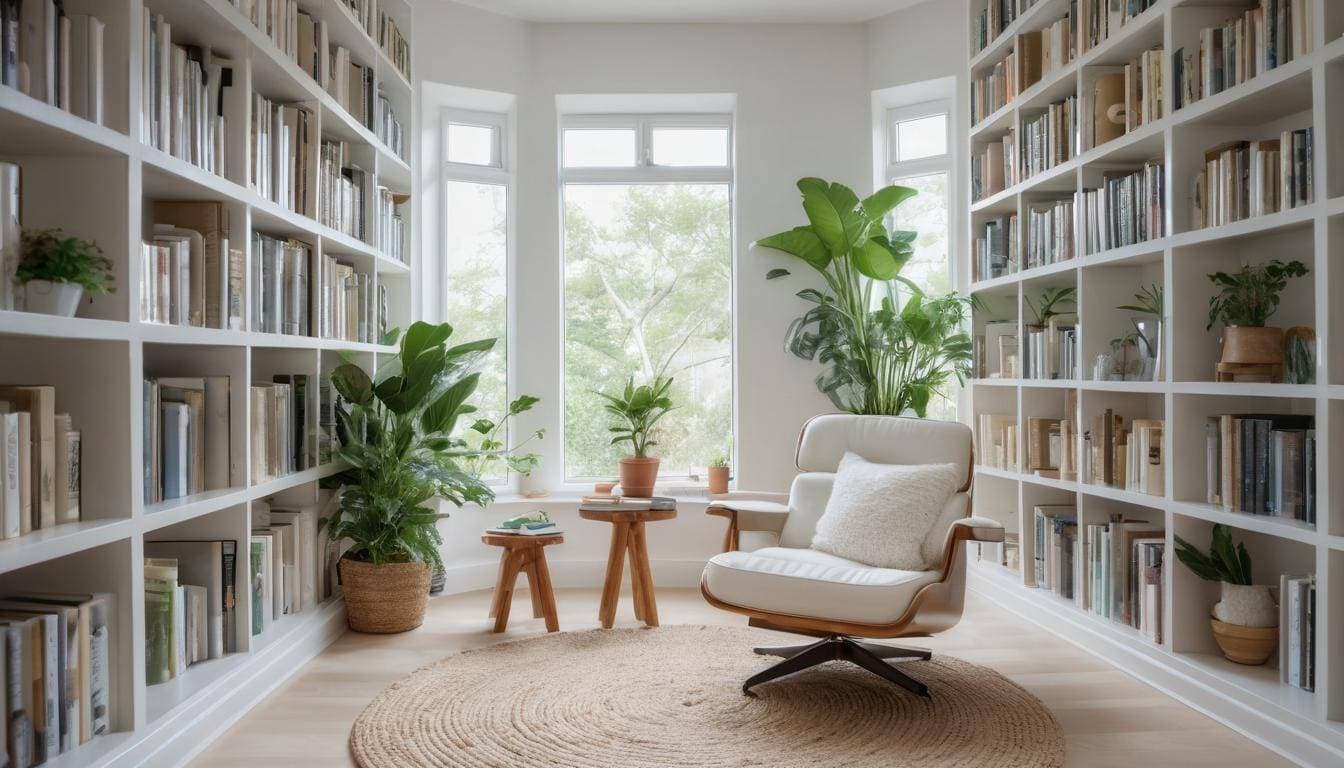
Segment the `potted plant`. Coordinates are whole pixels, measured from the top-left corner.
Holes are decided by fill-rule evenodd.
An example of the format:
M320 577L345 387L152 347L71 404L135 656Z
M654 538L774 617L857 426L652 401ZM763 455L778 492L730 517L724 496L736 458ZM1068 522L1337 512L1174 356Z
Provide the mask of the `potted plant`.
M1220 363L1242 365L1282 365L1284 361L1283 329L1267 326L1267 322L1277 309L1289 279L1306 275L1309 269L1299 261L1284 262L1275 258L1258 265L1246 265L1235 273L1217 272L1207 275L1218 291L1210 300L1208 330L1220 321L1224 326Z
M726 494L728 490L730 470L727 457L720 455L712 459L708 466L708 493L713 494Z
M333 545L347 540L352 544L338 562L349 626L356 631L380 633L404 632L421 625L426 607L432 567L442 567L438 547L443 541L436 525L441 518L435 499L440 498L460 507L469 502L485 505L495 498L492 489L480 479L481 457L504 458L529 468L536 457L516 456L501 444L474 448L453 432L460 418L477 410L466 402L475 391L480 375L471 370L496 341L490 338L447 348L452 326L416 322L404 334L397 354L381 365L373 379L357 365L346 361L331 373L332 382L338 393L336 458L349 467L323 481L324 488L343 488L336 513L320 521ZM523 397L511 404L505 418L527 410L536 400ZM485 436L497 435L494 423L479 419L471 428Z
M21 257L15 276L18 283L23 285L26 311L70 317L75 315L84 293L105 294L114 290L113 264L95 243L78 237L64 235L59 229L25 231L22 236Z
M1039 309L1028 296L1024 296L1024 301L1035 317L1036 322L1027 326L1030 330L1047 328L1052 318L1075 312L1076 286L1067 286L1057 288L1048 288L1042 292Z
M1144 357L1146 366L1150 366L1151 370L1145 378L1156 381L1160 375L1164 308L1164 289L1161 285L1154 284L1142 288L1134 294L1135 304L1119 305L1117 309L1130 311L1150 316L1150 318L1130 318L1142 347L1140 351Z
M960 383L969 375L974 346L965 326L972 299L951 294L931 295L899 273L914 254L915 231L888 231L885 223L889 214L917 192L909 187L887 186L862 200L847 186L806 177L797 183L809 224L759 240L756 245L789 253L817 272L825 283L824 289L806 288L795 294L813 306L792 322L786 333L786 348L800 359L821 361L823 369L816 379L817 388L839 408L850 413L896 415L911 412L923 418L930 403L954 377ZM776 268L766 274L767 281L789 276L788 269Z
M652 495L658 474L659 458L648 456L648 449L657 443L651 439L650 432L656 424L673 406L669 394L673 379L657 376L652 383L636 387L632 375L620 396L596 393L608 401L604 408L618 419L619 423L609 428L614 435L611 445L630 442L633 455L619 459L619 474L622 495L646 499Z
M1204 580L1220 582L1222 598L1213 606L1211 622L1214 638L1227 659L1240 664L1263 665L1274 652L1278 644L1278 608L1269 586L1252 584L1251 562L1243 544L1233 545L1230 527L1215 523L1212 532L1212 541L1209 553L1202 552L1178 536L1174 537L1177 558L1197 576Z

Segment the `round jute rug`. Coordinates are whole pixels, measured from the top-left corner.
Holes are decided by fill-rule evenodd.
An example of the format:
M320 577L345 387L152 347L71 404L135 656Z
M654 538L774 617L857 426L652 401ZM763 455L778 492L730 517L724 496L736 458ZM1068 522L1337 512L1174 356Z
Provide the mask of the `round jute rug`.
M946 655L901 665L903 670L929 685L932 699L920 698L848 663L831 663L758 687L754 697L742 695L741 681L778 660L753 654L752 645L777 644L779 637L740 627L670 626L652 629L621 629L552 634L459 653L422 668L380 694L357 719L349 741L354 757L363 767L417 766L637 768L657 766L844 766L851 768L980 766L1062 766L1065 746L1058 722L1039 700L997 672Z

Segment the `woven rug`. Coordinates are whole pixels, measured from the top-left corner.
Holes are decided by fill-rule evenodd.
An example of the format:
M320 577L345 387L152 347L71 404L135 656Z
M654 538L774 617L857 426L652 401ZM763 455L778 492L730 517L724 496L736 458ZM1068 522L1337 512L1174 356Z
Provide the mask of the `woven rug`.
M353 756L365 768L392 766L636 768L646 766L846 766L852 768L975 766L1061 766L1065 741L1054 717L1037 698L995 671L948 656L901 664L902 670L929 685L932 699L918 697L848 663L830 663L756 688L754 697L741 694L741 681L778 660L753 654L752 646L779 644L779 637L744 628L673 626L650 629L621 629L552 634L459 653L422 668L380 694L355 721L350 741Z

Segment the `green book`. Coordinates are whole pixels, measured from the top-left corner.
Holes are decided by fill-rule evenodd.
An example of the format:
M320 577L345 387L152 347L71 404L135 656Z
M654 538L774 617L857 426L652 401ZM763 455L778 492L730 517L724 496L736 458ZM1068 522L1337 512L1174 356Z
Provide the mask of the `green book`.
M156 561L151 559L146 561L144 572L145 614L145 646L146 684L151 685L166 682L172 679L175 653L173 630L174 603L177 584L177 570L175 566L164 565L162 560Z

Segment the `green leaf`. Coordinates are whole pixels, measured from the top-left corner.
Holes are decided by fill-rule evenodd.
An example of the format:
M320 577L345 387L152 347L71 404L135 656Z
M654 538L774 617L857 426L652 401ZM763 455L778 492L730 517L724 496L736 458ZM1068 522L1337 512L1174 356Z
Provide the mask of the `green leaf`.
M813 231L834 257L842 256L863 242L867 235L870 222L860 207L858 197L850 188L838 183L827 184L820 179L806 178L798 181L798 187L803 194L803 206Z
M445 434L451 433L455 421L465 400L476 390L481 373L473 373L457 381L446 390L425 409L422 415L422 428L427 432L441 432Z
M818 271L824 271L830 263L831 255L812 227L797 227L791 230L757 240L757 245L785 252L802 260Z
M885 216L906 200L917 195L917 191L908 187L893 185L878 190L862 201L863 210L870 219L875 222L883 220Z
M508 404L508 415L518 415L531 409L536 403L540 402L540 398L528 395L522 395Z
M766 276L766 280L772 280L788 276L791 274L788 269L779 268L768 270Z
M400 334L400 328L391 328L379 338L378 343L384 346L392 346L396 344Z
M405 365L413 361L425 350L432 347L442 345L452 333L452 327L446 323L434 325L421 321L417 321L410 326L402 340L400 355L403 365L403 371Z
M338 392L346 401L363 406L368 406L373 399L373 390L372 383L368 375L361 367L348 363L344 363L333 370L331 377L332 383Z

